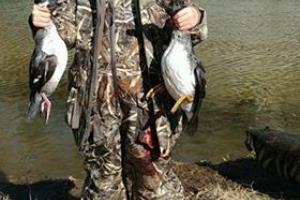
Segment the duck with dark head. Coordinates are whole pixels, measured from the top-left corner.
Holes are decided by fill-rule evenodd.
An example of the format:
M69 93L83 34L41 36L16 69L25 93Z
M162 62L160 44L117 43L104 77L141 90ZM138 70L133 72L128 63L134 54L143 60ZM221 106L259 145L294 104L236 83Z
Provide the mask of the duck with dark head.
M165 87L168 92L176 102L171 110L173 114L180 108L184 113L187 119L189 125L197 125L200 107L205 96L206 86L205 72L204 68L194 52L192 40L190 31L185 30L181 30L176 27L176 24L174 24L170 43L167 48L162 57L161 67L164 83L155 87L148 93L148 97L155 95L156 91L162 91L161 87ZM164 2L168 12L171 16L176 16L176 14L186 7L186 1L180 0L164 1Z
M60 36L55 25L51 19L48 26L41 28L35 28L33 33L34 37L35 45L31 58L29 68L29 84L31 92L30 95L30 101L28 111L28 116L30 119L34 118L39 111L45 112L45 125L48 122L52 105L49 97L56 89L61 78L65 70L67 64L68 54L67 48L65 43ZM33 2L42 7L46 7L50 10L54 11L62 2L57 0L36 0Z

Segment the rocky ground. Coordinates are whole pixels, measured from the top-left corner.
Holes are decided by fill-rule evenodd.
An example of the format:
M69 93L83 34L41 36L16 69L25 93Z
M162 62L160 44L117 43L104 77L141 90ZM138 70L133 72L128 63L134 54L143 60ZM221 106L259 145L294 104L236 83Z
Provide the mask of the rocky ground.
M287 182L278 177L271 175L260 167L252 158L238 159L240 160L229 161L218 164L213 164L208 162L192 163L186 163L174 162L174 169L183 183L186 191L186 195L189 199L206 200L271 200L275 199L290 200L300 200L299 184ZM83 181L72 177L64 179L48 180L42 180L37 182L31 183L27 180L15 179L17 180L8 180L4 177L0 178L0 200L79 200L79 196L81 187Z

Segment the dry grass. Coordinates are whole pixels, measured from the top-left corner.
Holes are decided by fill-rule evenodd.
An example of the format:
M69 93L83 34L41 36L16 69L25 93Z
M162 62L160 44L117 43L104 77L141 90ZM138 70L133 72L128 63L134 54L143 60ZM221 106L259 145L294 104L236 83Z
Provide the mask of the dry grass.
M228 188L226 189L222 188L222 186L218 185L214 186L210 185L202 191L199 191L197 194L190 196L190 199L201 200L269 200L273 199L265 195L263 195L255 191L243 188L239 186L235 187Z
M180 163L176 162L174 165L174 169L178 175L181 180L186 191L186 196L191 200L272 200L273 198L248 188L244 188L238 184L226 179L215 171L209 168L199 166L195 164Z

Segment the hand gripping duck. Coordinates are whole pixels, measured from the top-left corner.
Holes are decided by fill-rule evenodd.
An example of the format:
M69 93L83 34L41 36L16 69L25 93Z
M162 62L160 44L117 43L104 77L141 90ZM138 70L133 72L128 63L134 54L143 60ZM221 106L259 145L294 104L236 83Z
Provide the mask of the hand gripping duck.
M32 54L29 68L30 72L29 82L30 90L31 90L29 107L28 112L28 118L30 119L34 118L38 111L46 112L45 123L46 125L50 116L51 106L51 102L48 98L55 90L62 76L67 64L68 55L67 48L64 42L59 35L57 30L53 22L51 21L48 27L38 29L34 37L35 45L34 50ZM64 0L35 0L34 3L52 9L56 8Z
M205 72L203 67L194 54L191 39L190 33L181 31L174 29L172 33L171 41L168 47L164 53L162 58L161 67L165 88L168 92L176 102L172 109L171 108L171 113L175 113L180 106L184 112L189 122L193 122L197 118L198 114L202 101L205 96L206 82L204 75ZM174 0L171 2L172 12L174 13L183 8L184 4L182 0ZM161 90L161 85L157 85L148 92L147 97L154 96L154 93Z

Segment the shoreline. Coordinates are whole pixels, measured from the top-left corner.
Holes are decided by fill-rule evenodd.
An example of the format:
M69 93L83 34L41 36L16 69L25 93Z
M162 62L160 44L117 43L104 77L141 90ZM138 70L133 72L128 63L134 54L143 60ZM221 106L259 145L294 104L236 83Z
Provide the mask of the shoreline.
M186 197L193 200L249 200L272 200L276 199L289 200L293 200L300 199L299 184L286 181L279 177L270 174L260 167L258 163L252 158L242 158L240 159L228 161L217 164L213 164L208 162L190 163L186 163L174 161L173 168L181 181L185 189ZM51 179L41 180L31 183L31 180L25 180L21 178L17 179L6 180L0 177L0 200L23 200L24 198L42 200L46 199L55 200L79 200L80 193L82 188L83 180L72 177L67 177L63 179Z

